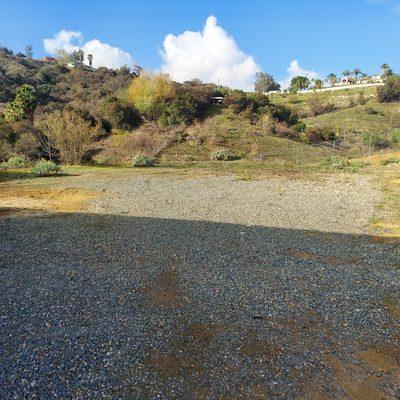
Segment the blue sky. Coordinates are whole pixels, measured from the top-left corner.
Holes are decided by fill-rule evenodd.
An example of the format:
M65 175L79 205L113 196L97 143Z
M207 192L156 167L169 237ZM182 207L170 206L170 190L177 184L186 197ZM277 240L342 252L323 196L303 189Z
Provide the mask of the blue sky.
M136 1L132 0L96 1L0 0L2 19L0 27L0 43L16 51L23 50L26 44L33 44L35 57L46 55L43 45L43 38L51 38L62 29L82 33L78 40L81 44L94 39L127 52L137 64L151 70L159 69L169 72L181 67L179 62L192 54L188 48L189 37L171 39L171 46L180 51L180 57L173 59L172 52L168 54L169 61L163 60L160 51L164 50L163 42L167 34L180 35L186 31L202 31L207 17L213 14L217 19L216 24L235 40L235 49L231 47L226 52L240 50L244 55L240 60L236 57L235 62L224 58L220 63L227 63L227 69L231 69L238 65L251 64L247 56L251 56L254 65L248 66L250 74L255 67L271 73L280 81L288 76L287 68L293 60L297 60L301 68L316 72L323 77L332 72L341 73L344 69L358 67L368 73L378 72L381 64L386 61L396 70L400 70L400 0L333 0L329 1L315 0L244 0L176 0L164 1L158 0ZM228 80L232 77L223 68L217 72ZM202 41L202 51L206 51L208 44ZM225 53L225 48L223 44L220 53ZM215 31L216 36L223 33Z

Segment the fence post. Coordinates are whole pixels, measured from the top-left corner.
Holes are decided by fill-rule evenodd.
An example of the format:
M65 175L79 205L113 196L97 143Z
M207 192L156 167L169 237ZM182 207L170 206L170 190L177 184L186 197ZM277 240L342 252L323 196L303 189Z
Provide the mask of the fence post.
M371 156L371 152L372 138L372 134L370 131L369 138L369 144L368 155Z

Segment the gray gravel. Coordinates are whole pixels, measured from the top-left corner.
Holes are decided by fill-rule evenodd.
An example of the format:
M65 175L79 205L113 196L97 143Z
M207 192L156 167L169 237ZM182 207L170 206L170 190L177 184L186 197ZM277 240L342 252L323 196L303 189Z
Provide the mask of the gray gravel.
M142 177L75 182L76 186L104 190L102 197L91 203L87 213L27 215L0 220L1 239L0 244L0 399L294 399L361 399L348 388L365 383L366 393L380 392L382 399L399 399L399 315L395 306L400 294L400 253L396 244L375 243L368 234L368 222L381 195L366 177L342 176L314 182L277 179L245 182L227 178ZM380 368L363 360L360 353L372 348L394 360L390 367ZM324 395L315 398L315 390Z

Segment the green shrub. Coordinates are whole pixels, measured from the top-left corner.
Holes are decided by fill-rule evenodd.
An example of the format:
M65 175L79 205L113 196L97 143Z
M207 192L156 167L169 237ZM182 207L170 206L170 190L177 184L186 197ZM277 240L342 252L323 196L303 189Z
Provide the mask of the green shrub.
M331 157L328 157L322 160L320 164L321 168L325 170L340 170L348 172L356 172L360 169L370 165L370 163L363 161L354 161L352 162L342 157L335 156Z
M315 143L325 141L332 141L334 140L336 136L335 132L330 129L331 128L323 127L310 127L305 130L305 131L302 136L304 141L308 143Z
M242 155L234 154L231 150L227 149L221 149L211 153L210 158L211 160L226 161L238 160L238 159L242 158Z
M342 170L346 169L349 165L349 161L348 160L341 157L335 156L331 157L328 157L322 160L320 164L323 169L330 170Z
M48 176L56 174L61 171L61 167L53 162L51 161L41 161L36 164L32 170L32 173L36 176Z
M155 159L154 158L144 154L136 154L132 159L132 166L137 167L151 166L154 165L155 161Z
M365 145L371 145L375 147L380 147L384 146L385 142L383 137L376 133L364 133L362 136L362 140Z
M378 110L377 112L374 108L370 107L366 107L365 110L364 110L366 114L370 115L374 115L378 114Z
M106 128L109 130L114 129L129 130L139 125L141 121L139 113L133 106L126 102L115 97L110 97L104 101L101 107L101 116L107 124Z
M390 141L391 143L396 145L400 144L400 130L395 130L390 133Z
M305 131L307 127L306 123L304 121L300 121L292 127L297 133L300 133L305 132Z
M17 156L12 156L4 165L8 168L23 168L27 166L28 165L28 161L25 157Z
M365 95L363 91L360 91L358 95L358 97L357 101L359 105L365 105L366 103Z
M389 102L400 101L400 75L393 75L386 78L384 86L377 87L378 101L381 102Z
M400 158L398 157L391 157L387 159L385 159L380 161L381 165L385 166L386 165L397 163L400 163Z

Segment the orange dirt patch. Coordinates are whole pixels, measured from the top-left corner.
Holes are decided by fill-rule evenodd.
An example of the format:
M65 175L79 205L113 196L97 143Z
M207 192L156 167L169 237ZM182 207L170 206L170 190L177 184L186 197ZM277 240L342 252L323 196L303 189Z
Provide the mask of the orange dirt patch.
M372 368L376 371L382 371L389 374L393 376L398 380L400 380L400 365L396 358L396 353L399 354L399 349L391 345L380 348L369 348L361 353L360 356L361 359L371 365Z
M181 304L181 299L179 293L178 285L175 271L171 270L172 271L161 272L157 277L154 285L150 287L143 289L143 292L146 298L152 302L161 305L169 307L179 307Z
M6 186L1 188L0 193L0 206L2 210L2 215L9 215L18 213L24 210L56 211L69 212L78 211L84 209L88 201L98 196L95 192L83 189L71 188L45 188L33 186Z
M190 325L188 329L188 333L196 339L203 343L210 342L213 338L220 330L221 329L219 326L203 323L197 323Z
M277 347L272 346L266 339L257 337L256 333L249 332L244 339L243 344L241 348L241 352L246 356L253 358L255 357L266 356L270 359L272 359L277 356L278 356L281 351L281 349Z
M389 313L392 317L393 318L400 318L400 302L396 299L390 296L384 297L383 304Z
M335 377L338 384L346 393L347 395L346 399L355 400L381 400L385 399L387 400L392 399L379 389L379 380L376 376L363 373L364 371L359 367L352 365L346 364L334 357L329 357L329 363L333 368L335 373Z
M145 365L151 367L157 372L164 376L168 378L175 377L180 375L180 370L182 366L182 362L180 358L171 355L165 354L160 355L145 361Z
M145 361L144 364L149 367L156 372L167 379L180 376L186 373L202 372L202 368L195 362L184 361L182 358L178 357L168 354L157 354L153 357Z

